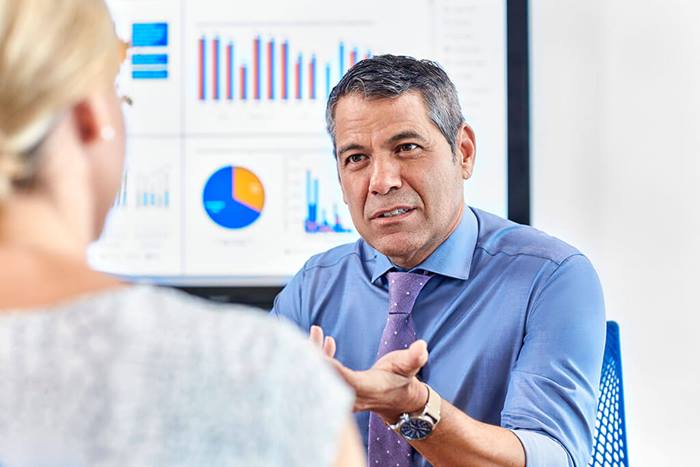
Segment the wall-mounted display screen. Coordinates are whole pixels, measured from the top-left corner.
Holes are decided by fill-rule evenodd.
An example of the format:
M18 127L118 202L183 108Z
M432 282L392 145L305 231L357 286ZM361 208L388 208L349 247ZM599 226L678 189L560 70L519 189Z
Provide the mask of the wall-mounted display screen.
M360 0L350 3L303 0L260 0L252 3L215 0L110 0L118 34L132 45L118 81L120 91L132 97L133 106L125 108L128 136L126 169L101 239L90 248L89 260L95 268L112 273L167 284L194 285L275 285L284 283L312 255L358 238L340 191L331 142L325 131L324 113L327 95L347 69L363 58L388 53L433 59L443 66L457 87L466 121L475 129L478 152L474 177L464 185L467 203L503 216L507 215L507 116L506 1L489 0Z

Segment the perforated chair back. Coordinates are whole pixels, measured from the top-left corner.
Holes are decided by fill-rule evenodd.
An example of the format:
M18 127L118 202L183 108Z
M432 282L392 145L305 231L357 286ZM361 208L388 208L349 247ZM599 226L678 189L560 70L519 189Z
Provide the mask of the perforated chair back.
M588 466L599 467L629 467L626 434L622 369L620 346L619 325L613 321L607 321L605 350L600 385L600 392L597 410L596 428L593 443L592 457Z

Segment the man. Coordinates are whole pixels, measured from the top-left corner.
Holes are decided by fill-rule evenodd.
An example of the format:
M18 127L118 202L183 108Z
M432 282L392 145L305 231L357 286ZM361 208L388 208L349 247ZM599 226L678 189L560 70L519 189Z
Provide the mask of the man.
M463 182L471 176L475 157L475 136L464 122L455 89L446 74L432 62L386 55L358 62L332 91L327 107L327 125L333 141L343 196L362 240L312 257L276 299L272 313L293 320L321 346L357 394L357 420L369 451L369 465L394 466L585 466L589 457L603 351L605 320L601 288L592 266L579 251L530 227L520 225L463 205Z

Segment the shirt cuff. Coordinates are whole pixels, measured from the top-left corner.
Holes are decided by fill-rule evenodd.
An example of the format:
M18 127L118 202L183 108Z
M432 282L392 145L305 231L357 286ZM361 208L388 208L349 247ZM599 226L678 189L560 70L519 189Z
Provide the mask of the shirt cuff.
M562 466L575 467L570 457L562 445L550 437L546 435L534 431L518 429L512 431L519 439L524 448L526 456L526 467L562 467Z

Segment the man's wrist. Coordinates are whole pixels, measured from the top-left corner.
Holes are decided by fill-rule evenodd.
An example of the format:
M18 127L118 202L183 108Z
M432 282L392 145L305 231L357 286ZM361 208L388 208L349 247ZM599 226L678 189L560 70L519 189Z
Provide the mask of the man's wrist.
M422 412L429 398L429 391L426 385L416 378L406 387L406 396L400 400L406 403L390 408L386 411L377 412L387 424L393 424L397 422L401 415L405 413L412 414Z

